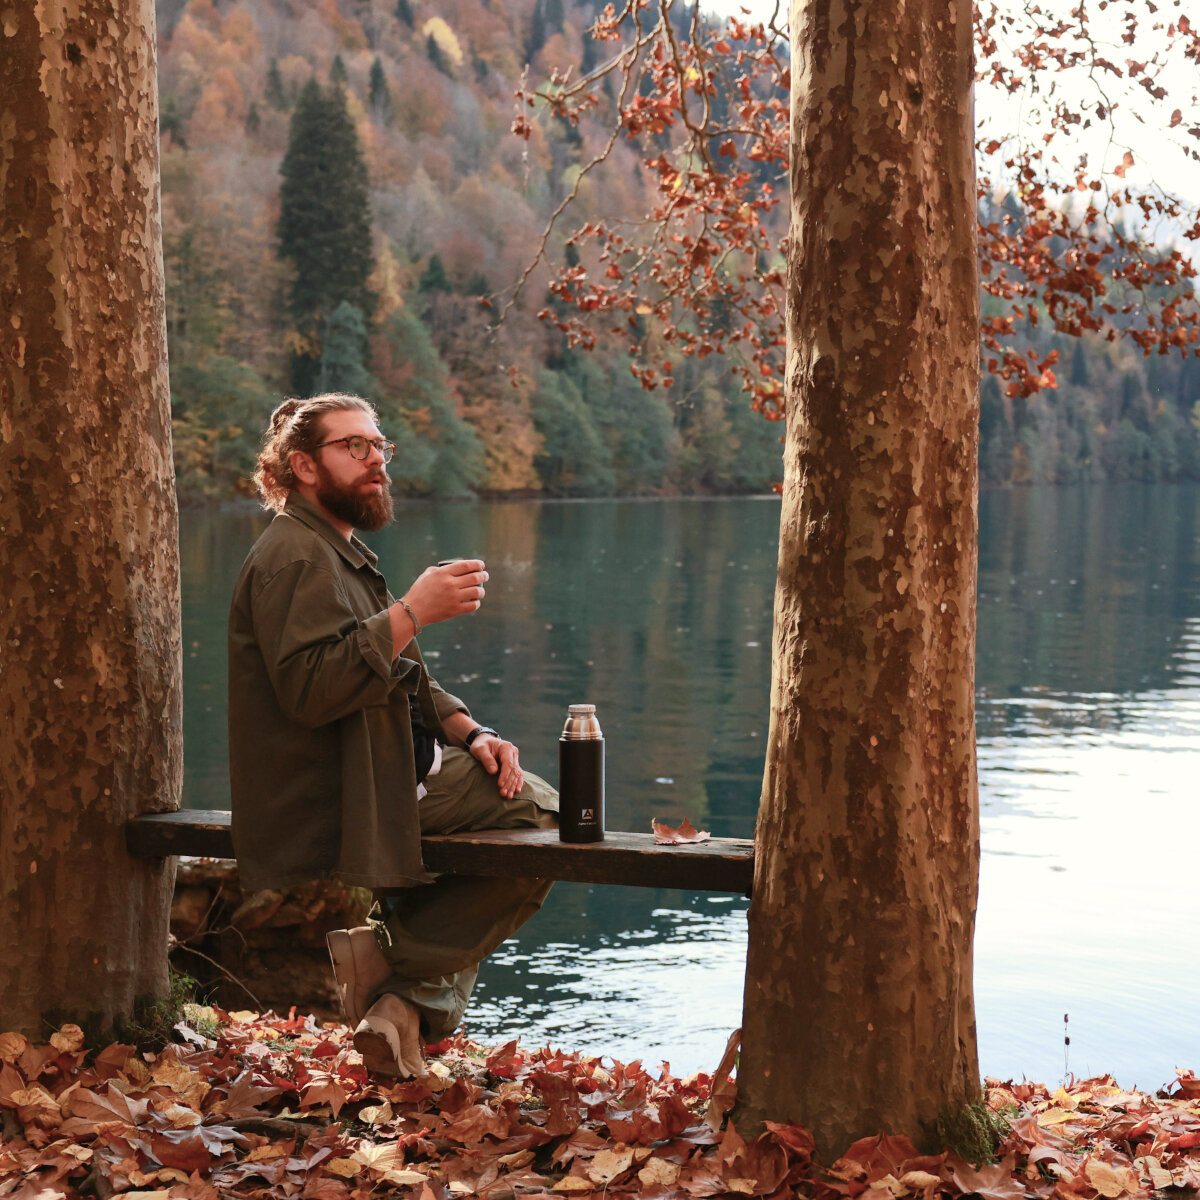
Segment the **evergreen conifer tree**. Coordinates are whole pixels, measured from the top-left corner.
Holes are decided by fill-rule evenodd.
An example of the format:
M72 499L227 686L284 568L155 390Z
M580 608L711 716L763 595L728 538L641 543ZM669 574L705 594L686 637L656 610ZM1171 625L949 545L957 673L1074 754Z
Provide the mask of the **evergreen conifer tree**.
M329 76L330 85L338 87L345 88L348 83L348 74L343 60L340 54L334 56L330 69Z
M341 88L324 89L312 78L301 93L291 119L287 149L280 169L282 177L278 239L280 256L294 267L288 306L297 330L312 350L293 356L292 385L300 394L309 394L316 381L323 323L344 300L353 305L369 320L376 300L367 283L373 266L367 170Z
M1190 356L1182 360L1179 374L1177 378L1177 401L1180 407L1187 413L1191 413L1195 404L1200 401L1200 358L1194 353Z
M414 25L414 14L409 0L397 0L395 8L395 15L398 21L411 27Z
M584 402L578 389L568 375L542 368L537 374L537 387L531 405L535 426L544 441L534 464L545 490L554 495L594 496L612 494L616 486L611 452L596 429L588 405Z
M246 115L244 125L246 132L250 134L256 133L259 129L261 124L261 120L258 108L256 102L251 102Z
M322 350L316 384L318 392L339 391L370 398L375 390L375 383L365 365L366 337L366 325L360 308L346 301L341 301L325 323Z
M390 123L392 112L392 100L390 90L380 58L376 57L372 64L369 77L368 98L369 105L379 121L385 124Z
M169 136L173 144L180 149L188 149L186 133L186 120L175 97L169 94L161 97L160 103L159 124L160 136L165 137Z
M545 9L543 0L536 0L532 14L530 28L525 48L527 62L531 62L547 40L547 26Z
M1072 385L1087 386L1089 382L1089 371L1082 341L1077 339L1073 353L1069 381Z
M443 263L439 255L435 253L431 257L426 267L419 278L418 288L421 293L436 292L448 292L452 290L450 282Z
M276 58L271 58L269 65L266 80L265 95L269 105L279 111L285 110L288 106L282 78Z
M393 396L387 396L385 388L378 398L380 413L385 423L398 420L402 428L396 428L398 448L390 473L401 487L442 497L469 497L484 474L484 453L476 430L456 412L454 389L426 326L412 313L400 308L387 319L383 331L394 357L394 363L403 370L403 383L393 379Z

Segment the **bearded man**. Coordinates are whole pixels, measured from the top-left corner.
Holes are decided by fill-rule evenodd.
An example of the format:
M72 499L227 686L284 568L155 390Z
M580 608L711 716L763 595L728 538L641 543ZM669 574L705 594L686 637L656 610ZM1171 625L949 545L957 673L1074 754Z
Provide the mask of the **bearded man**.
M460 1021L482 959L539 908L551 884L543 879L432 876L423 869L421 834L554 825L558 796L544 781L521 770L517 746L474 720L464 703L439 687L426 670L415 638L424 626L475 612L483 601L488 574L479 559L428 568L398 600L389 592L375 555L353 532L379 530L394 516L386 467L395 449L380 433L374 408L358 397L332 394L283 402L273 414L254 476L262 501L276 516L251 549L236 583L229 621L229 731L233 837L244 887L275 890L326 876L375 891L374 924L328 935L334 974L356 1047L372 1072L402 1077L424 1074L421 1044L450 1034Z

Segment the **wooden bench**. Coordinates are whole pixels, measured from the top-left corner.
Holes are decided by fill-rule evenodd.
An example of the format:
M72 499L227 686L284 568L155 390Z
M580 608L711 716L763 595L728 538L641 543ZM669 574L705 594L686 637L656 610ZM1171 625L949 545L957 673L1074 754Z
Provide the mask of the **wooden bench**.
M560 842L557 830L496 830L422 838L422 857L428 869L439 873L496 876L524 875L595 884L611 884L750 894L753 876L753 840L716 837L700 844L656 845L652 833L606 832L603 842L579 845ZM217 810L183 810L175 812L143 815L127 823L126 839L129 852L136 857L163 857L171 855L234 858L229 811Z

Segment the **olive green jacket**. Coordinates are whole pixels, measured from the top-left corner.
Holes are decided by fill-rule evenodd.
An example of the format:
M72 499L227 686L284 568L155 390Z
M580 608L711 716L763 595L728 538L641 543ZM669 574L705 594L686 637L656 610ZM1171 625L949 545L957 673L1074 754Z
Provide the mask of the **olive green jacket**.
M431 880L422 865L409 695L416 694L426 725L441 738L441 718L467 707L430 679L414 639L394 660L388 606L394 601L377 566L377 556L358 539L346 540L313 505L295 492L251 549L236 583L229 620L229 733L233 836L243 885L250 889L275 888L326 876L365 887L411 886Z

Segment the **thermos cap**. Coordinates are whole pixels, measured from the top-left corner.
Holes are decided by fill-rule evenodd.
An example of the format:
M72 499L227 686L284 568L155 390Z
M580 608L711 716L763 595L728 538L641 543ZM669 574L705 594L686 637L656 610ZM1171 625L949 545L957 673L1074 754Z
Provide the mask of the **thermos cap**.
M595 704L570 704L569 714L560 740L574 741L579 740L602 740L603 736L595 712Z

